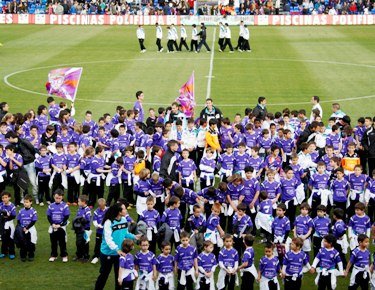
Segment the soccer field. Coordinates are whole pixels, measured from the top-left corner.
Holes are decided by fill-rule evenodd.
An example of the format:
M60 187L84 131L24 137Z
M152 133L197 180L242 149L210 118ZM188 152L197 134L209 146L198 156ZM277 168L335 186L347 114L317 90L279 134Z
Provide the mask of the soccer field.
M131 109L135 100L135 91L144 90L146 107L167 106L176 98L181 85L186 82L191 73L195 72L195 91L198 104L201 108L206 97L212 97L216 105L232 120L235 113L243 113L246 107L254 107L260 94L268 98L268 111L275 112L284 108L310 110L310 96L317 95L321 98L326 122L332 102L339 102L346 113L352 117L355 126L357 117L366 115L373 116L375 112L375 89L373 83L375 76L375 30L373 26L307 27L250 27L252 53L219 53L217 44L218 28L214 39L214 27L208 27L208 44L214 49L212 53L206 53L203 47L201 54L182 52L171 54L156 52L154 27L145 27L147 53L140 54L134 26L115 27L111 26L10 26L0 25L0 41L3 45L0 49L0 100L9 103L11 112L25 112L30 108L36 109L39 104L46 104L45 86L49 69L68 66L83 66L83 72L75 105L77 110L76 120L81 121L86 110L92 110L95 121L106 112L113 114L118 104ZM46 207L35 206L40 217L36 225L39 237L35 261L23 263L17 257L15 261L0 260L0 289L92 289L99 270L99 265L75 263L48 262L50 247L45 214ZM75 242L73 232L69 229L68 251L70 259L74 256ZM308 290L316 289L312 282L316 275L307 274L303 282L303 289ZM346 289L349 281L339 277L337 290ZM232 27L232 44L237 43L238 27ZM262 246L256 245L256 262L263 254ZM113 276L109 277L106 289L113 289ZM166 51L166 28L164 32L163 45ZM90 254L94 245L92 241L90 248ZM75 215L75 208L71 218Z

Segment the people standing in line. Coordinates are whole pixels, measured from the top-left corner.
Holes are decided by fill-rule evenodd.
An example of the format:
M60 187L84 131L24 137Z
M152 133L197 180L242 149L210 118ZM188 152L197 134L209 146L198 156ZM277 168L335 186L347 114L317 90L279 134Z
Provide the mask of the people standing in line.
M180 32L181 34L179 47L179 51L182 51L182 46L184 46L187 50L188 52L189 50L189 48L186 42L187 38L187 34L186 29L184 25L185 24L181 24Z
M175 26L173 25L175 24L171 24L171 30L173 33L173 45L176 51L180 51L179 50L177 43L178 36L178 32Z
M249 41L250 35L249 29L248 29L247 25L244 25L243 32L243 36L242 47L241 49L242 51L251 52L251 49Z
M199 53L203 45L206 47L208 53L209 52L211 51L206 41L207 35L207 30L205 25L203 24L205 23L201 23L201 30L198 34L200 37L200 41L197 48L196 53Z
M219 38L218 43L219 47L219 51L222 52L224 44L225 39L225 35L226 31L224 24L221 22L219 22Z
M191 52L196 51L197 51L198 45L198 32L195 24L193 24L192 27L193 27L192 30L192 37L190 45L190 50Z
M237 50L241 52L243 50L244 34L244 22L242 21L240 21L239 32L239 36L237 44L238 45L234 48Z
M174 53L173 43L174 41L174 34L171 28L171 27L168 26L167 29L168 33L167 38L168 39L167 46L167 53Z
M141 51L139 52L143 53L146 52L146 47L144 46L145 34L144 30L142 25L139 25L137 30L136 32L140 47Z
M228 45L230 50L229 52L232 53L234 53L234 51L231 41L231 31L229 27L228 23L225 23L225 40L224 45L222 50L224 51Z
M155 24L156 28L156 44L158 48L158 52L162 52L163 50L163 45L162 47L161 42L163 35L162 27L157 23Z

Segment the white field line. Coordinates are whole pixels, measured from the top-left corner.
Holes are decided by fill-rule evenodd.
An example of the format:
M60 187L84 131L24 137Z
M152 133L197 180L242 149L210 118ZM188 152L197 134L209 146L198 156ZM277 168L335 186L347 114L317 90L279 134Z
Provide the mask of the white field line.
M206 99L210 98L211 92L211 84L213 68L214 54L214 49L216 34L216 27L214 30L212 44L211 48L210 65L208 77L207 86L207 90Z

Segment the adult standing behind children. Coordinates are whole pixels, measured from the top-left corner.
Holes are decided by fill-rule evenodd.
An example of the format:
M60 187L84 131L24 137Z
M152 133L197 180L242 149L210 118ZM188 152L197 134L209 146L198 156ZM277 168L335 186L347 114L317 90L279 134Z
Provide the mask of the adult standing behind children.
M168 150L166 152L163 156L161 161L160 172L160 176L164 178L170 178L174 181L178 182L177 163L177 156L176 156L178 148L178 142L175 140L170 140L167 145L168 146Z
M125 217L127 214L126 208L124 204L116 203L108 209L103 220L103 238L100 251L100 264L101 262L100 272L95 285L95 290L99 290L104 289L106 282L111 271L112 264L114 268L115 280L115 289L117 290L121 289L118 283L119 261L119 257L125 255L121 249L124 239L130 239L135 240L139 237L128 232L128 222Z
M144 111L142 103L143 103L144 95L143 91L137 91L136 93L136 97L137 101L134 103L134 107L133 109L138 111L138 117L136 121L144 123Z

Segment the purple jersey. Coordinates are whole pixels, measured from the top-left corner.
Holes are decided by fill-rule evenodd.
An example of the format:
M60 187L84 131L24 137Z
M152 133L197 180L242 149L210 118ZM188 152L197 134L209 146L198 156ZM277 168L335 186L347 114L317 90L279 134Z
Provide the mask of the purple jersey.
M272 215L273 213L273 203L271 199L267 199L262 201L261 201L258 206L259 208L259 212L264 213L262 214Z
M331 249L321 248L318 253L315 259L319 259L319 265L321 269L323 268L328 270L333 269L335 269L337 264L341 262L342 262L339 254L337 250L333 248Z
M205 230L206 224L206 220L203 214L201 214L197 217L193 215L191 215L187 220L190 226L190 228L192 231L197 230L200 232L202 232Z
M336 202L346 202L347 200L347 196L349 188L350 190L350 185L348 181L345 179L340 180L336 179L332 181L331 185L331 189L333 193L333 201Z
M198 197L197 193L196 193L192 190L187 188L183 188L183 192L184 192L182 197L181 198L181 202L184 202L189 205L193 205L197 203L197 199Z
M272 279L276 277L277 277L278 273L280 269L279 261L277 257L275 257L269 258L265 256L260 259L259 268L259 270L262 276L268 279Z
M280 140L281 146L285 154L290 155L292 152L295 146L295 142L293 138L287 139L284 138Z
M254 263L254 259L255 255L254 249L251 247L249 247L244 251L242 259L242 263L247 263L247 268L251 267Z
M90 230L91 215L91 211L89 207L87 206L83 207L79 207L76 214L76 218L81 217L83 217L84 218L86 222L84 226L85 230Z
M76 167L80 165L80 155L77 153L73 154L66 154L66 163L67 169L71 169Z
M179 162L177 170L180 174L181 172L182 179L184 179L191 176L196 169L197 171L197 168L193 160L189 159L184 159ZM190 179L190 183L192 183L195 181L191 180Z
M144 193L150 191L150 185L147 179L145 180L140 179L136 184L135 183L133 189L135 194L141 197L146 197L149 196Z
M111 172L113 175L113 176L110 181L110 185L112 186L118 184L119 184L119 180L118 176L119 176L120 165L116 162L114 162L113 164L112 162L111 168Z
M240 218L236 212L233 216L233 222L232 220L233 226L233 233L239 237L243 234L246 234L252 227L253 229L253 224L250 217L249 216L245 214L245 215L241 217Z
M367 229L368 231L371 227L370 219L366 214L362 216L354 215L350 218L348 226L352 228L353 234L357 235L362 234L367 234Z
M139 130L139 131L135 133L134 137L135 139L135 144L134 142L135 147L145 147L141 145L143 144L141 143L143 143L142 140L145 134L144 133L142 130Z
M58 169L62 169L66 164L67 159L65 154L64 153L58 154L60 153L54 153L51 160L51 165L53 165L57 167Z
M216 215L211 214L208 219L207 222L207 229L211 231L215 231L216 230L218 225L220 225L220 217L218 216L214 216Z
M101 225L103 221L105 213L107 212L108 208L109 207L105 207L103 210L99 208L97 208L94 212L93 216L93 220L94 224L99 225ZM100 234L103 233L103 228L97 228L97 230L96 232Z
M283 265L286 266L285 272L287 276L291 276L296 275L301 276L303 272L303 266L307 265L309 262L309 256L303 251L296 252L292 251L290 251L285 254L283 261Z
M8 205L7 205L3 203L0 203L0 211L3 211L9 214L8 220L13 219L15 218L17 213L16 212L16 208L14 204L10 202L9 203Z
M296 195L296 189L301 183L301 181L300 181L294 177L290 179L283 178L282 180L281 178L281 199L284 203L287 201L294 199L294 198Z
M350 187L353 190L357 191L357 192L362 194L364 192L366 183L367 177L365 174L361 174L358 176L357 176L353 173L354 174L350 174L348 178L349 179Z
M63 202L59 203L52 203L48 206L47 213L46 213L49 220L52 224L61 224L67 216L68 218L70 214L69 206Z
M128 157L126 156L123 157L124 169L128 171L130 171L134 170L134 164L136 161L136 157L132 155ZM127 180L128 176L124 171L122 174L122 178L123 180Z
M330 161L332 157L333 157L335 156L329 157L326 153L325 155L321 157L321 161L323 161L324 162L326 166L326 170L328 171L332 171L333 169L334 168L330 165Z
M242 184L236 185L232 183L228 183L227 188L228 186L228 190L227 195L229 195L232 201L233 200L238 200L240 195L242 192L244 188L244 185Z
M190 245L189 244L186 248L181 245L180 245L176 248L175 253L175 262L177 262L177 267L179 270L183 270L187 271L191 269L194 265L194 260L198 258L197 249Z
M341 142L341 138L339 134L329 134L326 139L326 144L329 145L333 146L334 151L335 150L339 150L339 146Z
M103 169L103 168L105 165L105 159L101 157L95 156L94 156L91 162L91 167L90 165L91 173L94 174L99 174L98 169Z
M79 136L79 138L78 145L83 148L84 148L88 147L92 145L92 137L87 133L88 134L83 134Z
M165 210L162 217L161 218L161 222L163 223L167 223L172 230L176 229L179 230L180 230L180 223L182 219L182 217L181 213L179 209L171 209L169 208Z
M62 143L64 148L68 148L67 147L72 140L72 137L69 135L63 136L65 135L60 134L57 136L56 143Z
M134 104L134 110L137 110L138 112L138 116L137 120L138 122L142 122L143 124L144 120L144 113L143 106L141 101L137 100Z
M159 177L160 178L156 181L155 181L151 178L150 180L149 178L150 190L156 195L154 196L158 197L162 196L164 192L164 188L162 184L164 180L163 178Z
M336 238L340 238L345 234L346 234L347 227L344 221L342 220L338 220L340 221L336 221L334 225L332 227L332 233Z
M214 158L210 159L206 158L208 157L203 157L200 161L200 165L199 167L201 171L201 173L208 174L213 174L214 171L216 166L216 162Z
M217 261L215 255L212 253L207 253L203 252L199 254L198 259L198 267L199 267L203 268L205 272L212 272L213 268L217 266ZM202 274L204 274L203 272Z
M131 135L127 133L118 136L118 142L120 151L126 150L125 149L126 147L130 145L130 144L134 139L135 138Z
M129 253L125 255L127 256L120 256L119 261L119 267L126 270L134 270L134 266L135 266L134 262L134 258L132 254ZM126 277L124 277L123 281L131 281L135 279L134 274L133 276L130 272Z
M174 257L171 255L166 256L162 254L160 254L157 258L156 262L157 271L163 274L167 274L173 272L174 266Z
M276 217L272 223L272 230L273 234L277 237L284 237L287 231L290 231L290 223L289 219L285 216L281 218L280 217Z
M234 165L235 159L234 154L230 154L230 155L227 153L223 153L225 154L221 154L218 159L218 164L220 164L222 169L225 170L232 170L234 169Z
M150 251L148 251L145 253L141 251L140 251L136 253L134 263L139 267L139 271L140 273L144 273L146 274L152 272L153 268L154 267L152 266L157 264L155 254Z
M13 169L11 170L16 170L20 168L16 163L12 161L8 158L4 158L3 162L4 161L8 163L8 165L9 165L11 161L13 165ZM15 153L14 156L14 158L16 161L21 163L21 167L23 164L23 159L21 155L17 153Z
M153 209L154 210L146 210L139 216L140 220L144 221L148 227L156 227L160 220L160 218L159 214L157 210Z
M277 195L281 193L281 185L280 183L276 181L270 182L267 180L266 180L261 184L260 189L261 191L265 191L268 193L268 197L269 199L273 199L276 198Z
M291 169L292 168L294 175L294 177L301 181L302 176L304 173L304 171L302 167L298 164L295 165L291 164L290 165Z
M258 181L256 178L253 178L249 179L244 179L243 189L240 195L241 196L245 197L244 198L242 202L247 205L254 201L253 200L256 194L256 192L259 192L260 188L260 186Z
M159 156L155 155L153 161L153 172L160 172L161 162L161 158Z
M257 146L257 144L258 134L255 133L251 134L247 133L249 132L245 132L244 136L244 140L246 144L247 149L248 148L252 148Z
M313 189L313 190L326 189L329 187L329 180L330 176L327 174L321 174L317 173L310 177L309 184Z
M48 107L48 111L50 118L51 122L57 122L58 120L59 115L60 111L60 106L58 104L54 104Z
M272 143L272 138L267 138L267 139L262 136L258 138L258 143L260 148L262 148L266 150L269 150L271 148L273 141Z
M7 139L5 138L5 134L0 133L0 145L4 145L3 146L4 149L9 143Z
M28 135L27 134L25 139L29 141L33 145L35 149L39 150L41 143L41 139L40 135L34 136Z
M45 155L47 156L40 156L36 159L35 160L35 166L38 176L47 176L47 174L43 173L43 170L46 169L50 169L51 167L51 156L49 155Z
M238 253L236 249L233 248L229 249L223 247L220 251L219 253L218 262L223 264L223 265L226 269L231 268L235 268L236 263L238 263L239 259Z
M43 134L46 130L46 128L49 124L48 117L45 115L38 115L36 119L36 124L38 127L38 132L39 134Z
M231 136L235 133L234 132L233 128L229 126L228 128L221 126L219 130L220 142L222 148L225 148L227 144L231 143L229 136Z
M329 233L329 232L331 221L328 216L320 217L316 216L313 220L314 236L317 236L322 238Z
M366 267L370 265L370 258L371 254L369 250L367 249L366 249L363 251L357 247L351 252L350 259L350 263L356 267L363 269Z
M255 158L251 156L248 161L248 166L249 166L253 167L256 172L259 172L260 169L263 168L263 160L262 158L258 156L259 157Z
M238 172L239 171L243 171L246 166L248 166L250 158L250 157L247 153L241 154L237 151L234 155L235 158L234 163L234 171Z
M267 156L264 163L264 167L266 167L270 170L273 170L278 172L281 168L282 164L282 160L280 156L275 157L272 155L268 155L270 156Z
M297 235L306 235L311 227L312 229L313 227L313 222L310 216L306 215L308 216L298 215L300 216L297 216L295 221L294 223L294 227L295 225Z

